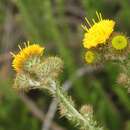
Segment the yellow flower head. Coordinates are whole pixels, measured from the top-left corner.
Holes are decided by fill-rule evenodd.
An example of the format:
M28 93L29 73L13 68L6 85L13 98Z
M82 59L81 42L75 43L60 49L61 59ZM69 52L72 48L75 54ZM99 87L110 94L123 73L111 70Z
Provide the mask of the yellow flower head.
M17 52L19 53L15 55L14 53L11 53L14 58L12 64L13 68L17 71L15 72L19 72L22 71L24 63L31 57L34 56L41 56L43 53L44 49L45 48L40 46L40 45L35 44L29 45L29 41L27 44L25 42L25 48L21 49L21 48L19 45L20 52Z
M117 50L122 50L126 48L128 44L128 42L127 37L126 37L123 35L118 35L114 37L113 38L111 42L112 42L112 47L116 49Z
M85 54L85 59L88 64L92 64L94 62L95 58L95 53L94 53L91 51L87 51Z
M86 32L85 33L83 41L83 46L88 49L89 49L93 47L97 47L97 45L101 44L105 44L107 39L109 38L114 29L115 22L112 20L106 19L102 19L102 17L101 13L98 13L96 12L97 17L99 21L97 22L93 19L92 18L93 24L92 26L91 24L86 17L85 19L90 27L88 30L87 26L82 25L84 26L82 26Z

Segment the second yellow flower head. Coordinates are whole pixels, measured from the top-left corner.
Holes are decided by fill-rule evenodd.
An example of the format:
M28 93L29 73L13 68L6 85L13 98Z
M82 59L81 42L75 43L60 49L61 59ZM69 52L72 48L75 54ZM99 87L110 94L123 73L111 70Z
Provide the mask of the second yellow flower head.
M86 17L85 19L90 27L88 30L87 26L83 26L83 28L84 28L86 32L85 31L83 42L83 46L88 49L92 48L93 47L97 47L97 45L101 44L105 44L108 39L112 33L114 29L115 23L113 20L103 19L102 20L102 16L101 13L98 13L96 12L98 20L99 20L99 22L95 22L95 21L96 20L92 19L94 24L92 26Z

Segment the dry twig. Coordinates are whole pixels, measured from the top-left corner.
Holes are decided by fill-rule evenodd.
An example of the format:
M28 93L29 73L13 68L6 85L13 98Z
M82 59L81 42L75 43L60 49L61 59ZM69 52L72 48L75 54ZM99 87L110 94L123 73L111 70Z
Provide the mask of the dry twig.
M44 122L45 114L39 109L35 103L24 94L22 93L23 94L20 93L19 95L20 99L24 102L27 107L32 113L33 115L43 122ZM52 122L51 125L51 129L56 130L66 130L54 122Z

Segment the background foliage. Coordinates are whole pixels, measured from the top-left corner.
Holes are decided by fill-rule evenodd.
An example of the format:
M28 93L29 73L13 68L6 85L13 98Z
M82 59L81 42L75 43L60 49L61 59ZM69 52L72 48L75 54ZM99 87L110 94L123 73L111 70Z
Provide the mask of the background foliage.
M64 72L61 76L61 83L68 79L73 80L74 72L79 68L85 65L83 58L83 51L82 47L81 42L83 35L83 31L80 25L84 20L85 15L90 18L95 17L95 11L101 11L104 17L108 18L112 18L116 20L116 31L122 31L129 36L130 34L130 15L129 11L130 5L130 0L101 0L97 2L97 0L0 0L0 130L29 130L27 129L36 130L41 129L42 121L37 118L28 108L23 102L23 101L16 93L12 88L14 72L11 70L10 63L11 57L10 59L9 51L17 51L17 44L23 46L23 42L28 40L34 42L40 43L46 47L46 54L59 55L65 62L65 68ZM116 85L116 77L119 71L118 68L110 63L105 64L105 68L98 71L87 74L75 81L70 91L69 92L73 97L79 109L84 103L89 103L93 105L95 111L96 117L99 121L99 123L103 124L108 130L130 130L130 96L125 88ZM51 100L45 92L33 91L27 93L29 99L35 103L44 113L46 113ZM55 120L57 124L64 128L69 129L76 129L64 118L60 119L58 113L56 113Z

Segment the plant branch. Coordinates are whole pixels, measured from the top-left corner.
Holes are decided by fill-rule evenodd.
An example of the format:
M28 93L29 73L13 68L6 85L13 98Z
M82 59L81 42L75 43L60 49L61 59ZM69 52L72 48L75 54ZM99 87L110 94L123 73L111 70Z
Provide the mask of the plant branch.
M92 73L96 71L99 71L104 67L101 65L97 66L93 66L95 67L89 66L85 67L87 66L85 66L78 69L73 75L75 75L72 77L74 78L70 80L70 79L65 81L62 86L62 88L66 91L68 91L72 86L74 81L83 76L87 73L88 74ZM42 126L42 130L49 130L54 117L57 110L58 105L58 101L56 100L52 100L51 104L50 105L44 121Z

